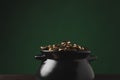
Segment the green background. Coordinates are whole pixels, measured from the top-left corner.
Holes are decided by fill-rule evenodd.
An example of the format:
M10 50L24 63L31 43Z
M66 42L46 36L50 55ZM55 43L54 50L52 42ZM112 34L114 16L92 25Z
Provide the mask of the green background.
M92 66L96 74L119 74L120 72L120 54L119 50L120 38L119 33L120 35L120 22L119 24L120 18L120 13L119 0L86 0L53 0L13 0L5 0L0 4L2 5L1 10L1 18L2 20L0 26L1 24L0 33L1 37L0 42L0 74L35 74L36 70L37 70L40 63L40 61L35 60L34 57L37 54L39 54L39 47L42 46L50 44L59 43L62 41L66 40L70 40L71 42L86 46L93 52L91 53L95 55L99 58L96 61L92 62Z

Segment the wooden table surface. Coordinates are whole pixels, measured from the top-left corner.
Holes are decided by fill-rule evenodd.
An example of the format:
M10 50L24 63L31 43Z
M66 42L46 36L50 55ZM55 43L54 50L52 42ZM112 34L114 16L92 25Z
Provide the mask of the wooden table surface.
M21 74L0 74L0 80L36 80L36 79L34 75L23 74L25 75ZM112 75L109 75L105 74L107 75L100 74L96 74L95 80L120 80L120 75L114 75L116 74Z

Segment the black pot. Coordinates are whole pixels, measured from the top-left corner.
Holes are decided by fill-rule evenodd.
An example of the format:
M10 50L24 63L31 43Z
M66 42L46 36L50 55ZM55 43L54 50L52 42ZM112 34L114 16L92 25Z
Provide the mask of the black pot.
M69 51L71 52L66 51L68 52L54 52L42 51L42 55L38 55L34 57L42 61L42 64L40 66L38 71L37 72L36 76L38 80L93 80L95 76L92 68L90 64L90 61L95 59L97 57L92 57L88 54L90 54L90 51L86 51L74 52Z

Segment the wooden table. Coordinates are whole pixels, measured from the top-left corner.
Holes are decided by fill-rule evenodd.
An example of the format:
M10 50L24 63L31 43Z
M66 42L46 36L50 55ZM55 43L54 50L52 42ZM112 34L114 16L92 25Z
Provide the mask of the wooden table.
M0 80L36 80L36 79L34 75L23 74L25 75L21 74L1 74L0 76ZM96 76L95 80L120 80L120 75L116 74L118 75L109 75L105 74L107 75L100 74L96 74Z
M22 75L24 74L1 74L0 76L0 80L36 80L34 75L30 75L26 74Z

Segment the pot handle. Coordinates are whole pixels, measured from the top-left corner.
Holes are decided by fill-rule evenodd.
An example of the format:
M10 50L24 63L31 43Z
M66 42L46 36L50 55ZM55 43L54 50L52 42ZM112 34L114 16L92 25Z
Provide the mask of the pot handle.
M87 59L89 62L93 61L97 59L97 56L93 55L91 55L87 57Z
M38 60L42 60L46 59L46 55L42 54L40 54L33 57Z

